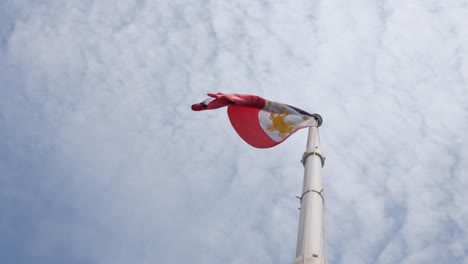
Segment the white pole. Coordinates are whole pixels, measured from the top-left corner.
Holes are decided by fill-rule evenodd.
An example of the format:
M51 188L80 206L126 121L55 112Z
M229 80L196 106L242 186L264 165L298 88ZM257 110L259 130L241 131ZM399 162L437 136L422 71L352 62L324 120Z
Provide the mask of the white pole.
M323 195L323 189L321 171L325 161L320 149L320 145L317 127L309 127L307 147L302 160L305 169L302 192L300 199L300 214L298 234L296 256L294 264L324 264L326 261L324 240L323 223L324 204ZM315 113L314 116L318 122L318 127L322 122L322 118Z

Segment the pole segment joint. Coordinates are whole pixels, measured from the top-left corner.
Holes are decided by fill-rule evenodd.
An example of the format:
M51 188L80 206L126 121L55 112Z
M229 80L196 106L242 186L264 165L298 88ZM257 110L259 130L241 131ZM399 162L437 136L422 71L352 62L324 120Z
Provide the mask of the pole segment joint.
M325 158L321 153L317 152L313 151L315 152L305 152L302 157L301 163L302 163L304 167L305 165L305 163L308 157L314 155L318 156L321 160L322 167L323 167L325 162Z
M323 202L324 202L323 191L323 189L319 191L311 189L306 191L300 196L301 197L296 196L301 202L302 200L302 199L306 194L311 193L316 193L321 197L322 201Z

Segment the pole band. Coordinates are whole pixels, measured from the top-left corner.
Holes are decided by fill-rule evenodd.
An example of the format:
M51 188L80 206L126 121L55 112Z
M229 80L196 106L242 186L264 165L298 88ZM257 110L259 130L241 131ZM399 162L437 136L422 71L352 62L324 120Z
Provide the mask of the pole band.
M325 157L323 157L320 153L316 152L305 152L302 157L302 160L301 161L304 167L305 167L305 163L307 158L310 156L314 155L318 156L321 160L322 168L323 168L325 161Z
M312 190L308 190L301 195L302 196L297 198L301 201L303 200L301 199L305 196L304 195L310 192L313 192L319 194L322 199L323 203L324 202L324 198L322 194L323 190L323 188L320 192L315 190L310 189Z

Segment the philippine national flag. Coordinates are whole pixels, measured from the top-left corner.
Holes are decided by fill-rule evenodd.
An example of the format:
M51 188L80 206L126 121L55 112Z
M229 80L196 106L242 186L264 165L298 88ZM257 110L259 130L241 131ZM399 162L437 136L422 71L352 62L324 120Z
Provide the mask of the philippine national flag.
M284 104L266 100L258 96L242 94L226 94L219 93L215 94L208 94L209 98L200 103L192 105L192 110L199 111L215 109L227 106L227 111L232 125L241 138L253 147L260 148L269 148L277 145L282 142L295 132L301 128L317 126L317 122L314 116L300 109Z

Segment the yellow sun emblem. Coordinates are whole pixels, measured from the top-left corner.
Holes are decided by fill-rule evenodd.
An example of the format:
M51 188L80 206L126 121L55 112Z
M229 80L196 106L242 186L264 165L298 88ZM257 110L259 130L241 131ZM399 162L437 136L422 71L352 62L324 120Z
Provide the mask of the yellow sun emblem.
M271 113L269 117L269 118L272 122L272 124L267 126L267 129L271 132L275 131L279 131L279 134L278 134L281 139L285 139L287 132L288 134L292 133L295 127L295 123L293 122L286 122L285 119L289 114L287 112L285 107L281 107L279 114Z

